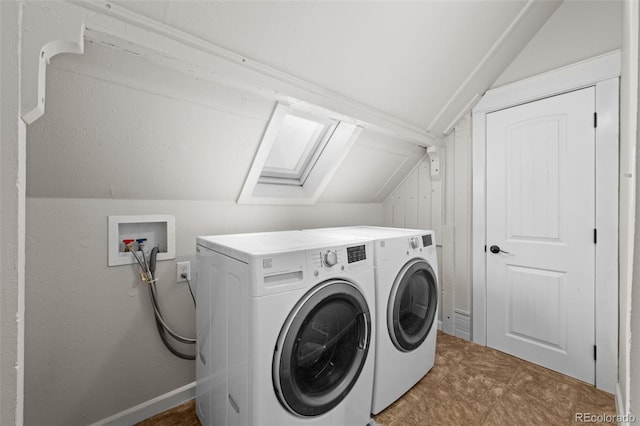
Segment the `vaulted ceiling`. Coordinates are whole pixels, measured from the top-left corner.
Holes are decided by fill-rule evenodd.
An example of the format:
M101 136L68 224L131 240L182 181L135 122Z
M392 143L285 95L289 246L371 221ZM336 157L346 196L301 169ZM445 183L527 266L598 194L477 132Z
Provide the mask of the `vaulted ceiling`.
M167 34L221 59L216 62L199 61L198 66L175 60L183 51L160 47L152 52L127 43L126 28L120 40L105 40L88 26L83 54L55 56L47 73L47 105L44 117L28 128L28 195L33 197L236 200L258 147L279 94L356 119L365 129L321 195L319 202L382 202L423 157L426 145L437 144L485 90L491 86L561 3L556 1L498 1L288 1L284 2L206 1L119 1L109 5L109 12L158 34Z
M437 137L450 131L454 123L495 80L562 2L557 0L435 1L229 1L196 2L188 1L136 2L127 0L113 2L124 8L243 56L253 63L259 63L346 99L407 128Z

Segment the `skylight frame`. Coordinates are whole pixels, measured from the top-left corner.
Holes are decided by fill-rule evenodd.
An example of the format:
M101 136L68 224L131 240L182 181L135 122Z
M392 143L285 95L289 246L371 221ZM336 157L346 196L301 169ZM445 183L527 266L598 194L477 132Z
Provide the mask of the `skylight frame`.
M345 158L362 131L362 127L350 119L335 114L326 110L317 108L308 104L296 103L295 107L279 102L276 106L264 134L237 200L237 204L305 205L314 204L322 193ZM284 119L289 114L311 116L314 121L321 123L332 123L329 129L321 139L320 149L316 149L314 154L306 164L305 171L299 178L289 178L261 176L264 168Z

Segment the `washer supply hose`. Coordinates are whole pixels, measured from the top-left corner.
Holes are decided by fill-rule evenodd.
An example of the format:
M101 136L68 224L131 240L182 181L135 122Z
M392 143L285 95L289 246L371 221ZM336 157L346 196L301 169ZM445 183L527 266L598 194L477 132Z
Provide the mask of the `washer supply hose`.
M132 253L142 270L141 281L148 282L150 298L154 311L156 325L160 338L169 351L177 357L188 360L195 360L197 356L190 354L186 354L175 348L170 340L172 338L179 342L192 345L196 343L196 339L182 336L170 328L164 319L160 310L158 300L159 299L156 284L157 280L155 276L157 255L159 250L159 247L154 247L150 253L148 263L141 249L141 259L134 250ZM195 307L195 299L192 293L192 297Z
M186 354L173 347L173 346L169 340L169 336L167 336L167 332L178 341L189 344L195 344L197 339L192 339L181 336L173 331L166 323L164 320L157 304L155 293L156 292L155 285L155 281L149 285L149 289L151 301L154 308L154 314L159 335L164 344L171 353L180 358L187 360L195 360L197 356L190 354Z
M159 308L158 303L158 298L156 285L155 281L150 283L150 294L156 320L160 323L164 330L175 339L183 343L190 344L196 344L196 339L184 337L180 335L176 332L172 330L169 326L164 320Z

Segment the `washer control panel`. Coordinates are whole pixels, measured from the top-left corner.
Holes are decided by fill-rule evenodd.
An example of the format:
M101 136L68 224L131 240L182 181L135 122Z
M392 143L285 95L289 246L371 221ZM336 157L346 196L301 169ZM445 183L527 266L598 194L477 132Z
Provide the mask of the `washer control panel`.
M420 242L418 237L411 237L409 241L410 247L413 249L417 249L419 246L420 248Z
M314 276L319 276L323 271L328 272L344 271L348 268L366 266L373 261L367 256L368 250L368 243L358 244L359 245L327 248L319 250L309 250L311 264L309 265L317 272Z
M322 253L321 257L323 265L328 267L332 267L338 263L338 257L337 250L327 250Z

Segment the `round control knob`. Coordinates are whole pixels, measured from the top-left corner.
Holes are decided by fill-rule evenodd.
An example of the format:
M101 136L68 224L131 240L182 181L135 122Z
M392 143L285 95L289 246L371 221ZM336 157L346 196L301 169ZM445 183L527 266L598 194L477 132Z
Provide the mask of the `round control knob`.
M410 247L413 249L415 249L419 247L419 241L417 237L414 237L410 238Z
M337 264L337 252L334 250L328 250L324 252L323 257L323 262L326 266L331 267Z

